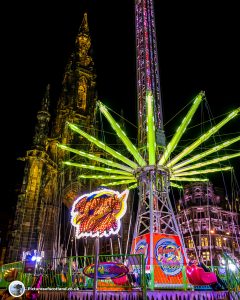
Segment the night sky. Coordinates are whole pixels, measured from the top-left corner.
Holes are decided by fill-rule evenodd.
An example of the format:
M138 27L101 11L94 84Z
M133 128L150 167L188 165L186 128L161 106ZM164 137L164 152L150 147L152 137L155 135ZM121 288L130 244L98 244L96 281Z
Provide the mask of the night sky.
M135 52L134 19L134 0L125 0L113 1L103 0L69 1L50 3L52 1L8 2L3 12L6 18L2 30L2 69L4 97L1 101L2 121L1 129L2 153L2 199L6 204L6 212L14 208L15 191L21 182L24 163L16 159L24 156L26 150L31 148L37 113L47 84L51 85L52 111L55 108L61 88L64 69L73 47L84 12L88 12L88 17L92 40L93 54L98 78L97 82L99 99L118 112L123 108L125 118L136 124ZM163 107L166 136L170 136L188 110L186 109L169 123L166 122L177 114L201 90L205 91L209 106L214 117L223 115L240 105L239 94L240 71L239 22L237 3L230 2L218 3L211 6L203 1L192 1L191 4L184 1L169 2L157 0L155 4ZM228 139L236 136L240 133L239 118L226 128L228 134L221 137ZM234 164L237 168L239 177L239 159L235 159ZM202 132L198 127L194 132L196 137ZM207 110L203 107L202 111L207 117ZM129 128L128 134L133 134L134 130Z

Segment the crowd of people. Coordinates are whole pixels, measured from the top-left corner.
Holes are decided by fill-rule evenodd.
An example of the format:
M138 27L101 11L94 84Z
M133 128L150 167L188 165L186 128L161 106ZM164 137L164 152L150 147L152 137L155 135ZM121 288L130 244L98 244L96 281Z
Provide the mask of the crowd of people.
M66 284L72 283L73 286L76 286L80 288L84 288L85 283L86 279L83 273L83 268L79 267L76 261L74 261L70 264L69 262L65 262L61 259L60 261L54 268L54 264L49 263L45 265L44 264L40 264L36 269L36 274L43 274L43 280L42 285L45 287L49 286L54 287L64 287L68 285ZM71 264L71 269L69 268L70 266Z

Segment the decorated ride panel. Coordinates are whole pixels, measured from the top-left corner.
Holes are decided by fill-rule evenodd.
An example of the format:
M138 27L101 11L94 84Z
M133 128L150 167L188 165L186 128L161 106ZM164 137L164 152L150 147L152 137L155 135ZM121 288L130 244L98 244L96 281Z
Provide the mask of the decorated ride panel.
M155 254L155 258L162 271L167 275L173 276L178 274L182 271L183 263L183 255L181 252L181 248L179 244L172 238L170 238L166 237L168 238L163 238L159 240L158 241L155 245L155 250L154 248Z
M136 244L134 248L134 254L144 254L145 262L145 264L147 264L149 253L149 245L146 239L145 238L138 240L138 242Z
M98 279L110 279L117 278L121 277L125 275L129 272L128 268L123 264L122 263L108 262L100 262L98 265L98 273L97 275ZM90 265L85 267L83 270L84 275L90 277L90 278L94 278L94 275L95 265L93 264Z
M76 227L76 238L91 236L89 237L101 237L105 236L107 237L113 234L118 234L121 224L121 219L125 213L127 208L127 198L130 191L126 190L120 194L119 192L107 189L100 190L78 197L73 204L71 212L72 219L71 220L72 225Z
M155 233L153 236L153 266L154 286L179 285L183 283L183 277L182 272L183 268L186 263L183 252L181 243L179 238L177 235L159 234ZM131 252L135 254L143 253L145 257L146 273L150 273L151 268L150 263L150 234L145 234L134 239Z

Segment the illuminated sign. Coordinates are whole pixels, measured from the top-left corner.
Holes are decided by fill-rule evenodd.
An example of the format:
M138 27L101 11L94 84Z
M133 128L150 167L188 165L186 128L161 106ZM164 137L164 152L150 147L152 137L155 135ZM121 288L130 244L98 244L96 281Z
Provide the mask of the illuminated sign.
M77 198L73 204L71 212L72 219L71 220L72 225L76 227L76 238L91 236L89 237L102 237L104 236L108 237L112 234L118 234L121 224L121 219L126 212L127 204L127 198L130 191L126 190L120 194L119 192L107 189L102 190L93 192L89 194L86 194Z
M168 238L163 238L158 241L155 247L155 251L156 259L163 272L167 275L176 275L181 272L183 265L183 256L181 252L181 247L176 243L174 239Z
M97 275L98 279L106 279L111 278L109 279L117 278L121 277L125 275L129 272L128 268L123 264L122 263L108 262L100 262L98 266L98 273ZM96 265L92 264L83 269L83 271L84 275L90 277L90 278L94 278L94 274L95 266Z

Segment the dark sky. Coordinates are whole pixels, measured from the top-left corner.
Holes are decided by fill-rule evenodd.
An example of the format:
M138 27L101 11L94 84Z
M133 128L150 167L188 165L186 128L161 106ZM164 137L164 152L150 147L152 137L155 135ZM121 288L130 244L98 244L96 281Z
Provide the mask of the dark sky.
M135 62L134 10L134 0L85 0L59 2L45 1L9 1L3 12L6 18L2 27L2 69L4 97L1 101L2 118L1 139L3 144L2 167L4 178L2 183L4 201L10 208L14 201L14 192L23 172L23 163L15 159L24 156L26 150L31 147L37 113L47 84L51 84L52 109L56 105L61 86L64 68L71 52L84 12L88 12L90 30L92 34L93 52L98 77L97 81L99 98L118 112L123 108L125 117L131 121L136 123ZM163 105L165 123L177 113L201 90L205 90L208 103L214 116L220 116L240 105L239 94L240 71L239 22L237 3L216 1L210 5L202 1L166 1L156 0L155 4ZM167 124L165 128L167 137L177 126L184 115L178 115L172 122ZM228 132L240 132L239 119L228 128ZM235 159L235 165L240 163L240 159ZM227 135L226 139L237 135Z

